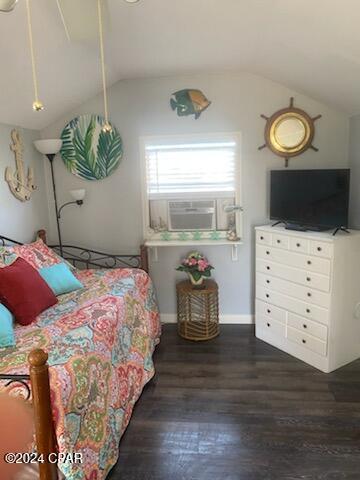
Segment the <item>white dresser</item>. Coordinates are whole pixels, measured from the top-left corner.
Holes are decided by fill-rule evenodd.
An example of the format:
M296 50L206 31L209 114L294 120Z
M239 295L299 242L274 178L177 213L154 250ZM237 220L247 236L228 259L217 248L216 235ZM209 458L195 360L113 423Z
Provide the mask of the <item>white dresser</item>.
M340 232L334 237L332 233L304 232L289 231L282 227L263 226L256 228L256 336L261 339L325 372L330 372L360 357L360 231L353 231L349 234Z

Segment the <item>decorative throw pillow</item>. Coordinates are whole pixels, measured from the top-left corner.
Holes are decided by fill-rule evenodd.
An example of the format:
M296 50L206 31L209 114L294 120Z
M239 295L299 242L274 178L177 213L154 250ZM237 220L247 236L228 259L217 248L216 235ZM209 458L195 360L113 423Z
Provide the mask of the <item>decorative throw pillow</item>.
M0 269L0 300L10 311L14 316L17 322L23 325L27 325L33 322L39 314L51 306L57 303L57 299L51 289L36 270L22 258L17 258L14 263L4 268Z
M13 316L11 313L4 305L0 304L0 348L5 347L15 346L15 339L13 325Z
M64 263L61 263L47 267L44 267L39 270L39 272L42 277L48 285L57 296L63 294L71 292L75 290L83 288L82 284L74 275L71 271L69 267Z
M61 258L40 239L32 243L21 245L6 248L7 252L15 255L22 258L28 262L31 266L38 270L41 268L49 266L60 263L64 260Z
M2 268L8 265L9 265L15 261L17 257L15 253L9 251L7 247L1 246L0 249L0 268Z

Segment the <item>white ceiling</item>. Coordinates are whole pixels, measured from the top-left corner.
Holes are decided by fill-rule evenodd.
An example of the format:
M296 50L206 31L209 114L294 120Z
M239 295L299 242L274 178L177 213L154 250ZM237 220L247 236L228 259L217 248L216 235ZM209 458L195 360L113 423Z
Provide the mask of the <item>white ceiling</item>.
M106 39L106 51L109 85L121 79L189 73L244 70L267 77L331 105L349 114L360 113L360 1L356 0L143 0L136 4L128 4L123 0L108 0L108 15ZM43 112L32 112L33 95L26 22L25 0L20 0L13 13L0 13L0 122L40 129L50 124L61 115L99 92L101 87L97 39L68 42L55 0L32 0L34 38L38 68L40 97L46 108ZM87 22L94 24L94 0L72 0L73 4L85 1L90 7L74 15L79 24Z

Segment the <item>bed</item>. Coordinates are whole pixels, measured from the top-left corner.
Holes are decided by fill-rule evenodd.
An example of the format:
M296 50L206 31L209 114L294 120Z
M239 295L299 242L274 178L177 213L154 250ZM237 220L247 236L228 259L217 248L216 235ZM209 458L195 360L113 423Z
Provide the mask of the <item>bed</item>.
M82 463L64 460L56 466L67 480L103 480L118 458L119 441L129 422L134 405L146 384L154 375L152 355L160 337L160 325L155 293L151 280L147 273L147 258L144 250L138 255L108 255L71 246L64 248L64 257L79 266L91 268L76 269L76 275L86 288L61 296L58 303L41 314L33 325L16 327L16 347L0 349L0 375L6 382L0 381L0 390L10 390L12 394L27 395L27 386L31 385L35 419L37 452L81 453ZM50 463L39 464L41 480L53 480L57 474ZM1 244L18 243L4 237L0 237ZM30 361L30 382L28 360L30 354ZM54 427L54 437L51 428L51 422ZM126 268L118 268L122 263Z

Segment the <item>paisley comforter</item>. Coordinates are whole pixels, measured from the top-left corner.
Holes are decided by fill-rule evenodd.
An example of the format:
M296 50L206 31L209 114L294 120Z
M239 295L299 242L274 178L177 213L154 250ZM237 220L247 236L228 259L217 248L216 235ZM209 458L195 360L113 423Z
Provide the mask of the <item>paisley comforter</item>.
M77 452L82 454L83 464L62 462L58 467L68 480L103 480L118 458L119 441L129 421L135 403L139 397L144 386L154 375L152 355L160 335L160 326L155 294L151 280L144 271L131 269L116 269L112 270L90 270L76 273L86 288L59 297L59 303L38 317L36 323L25 327L16 326L16 348L0 349L0 373L24 373L28 371L27 356L31 349L38 347L48 352L53 414L59 451L66 453Z

